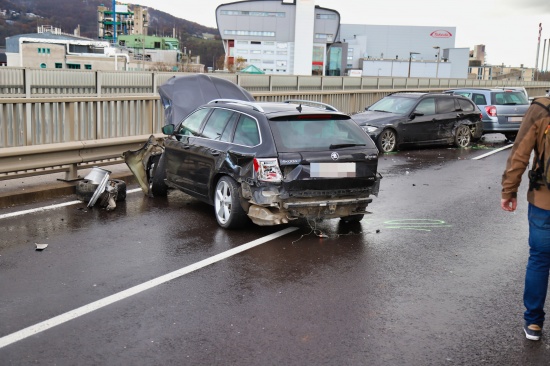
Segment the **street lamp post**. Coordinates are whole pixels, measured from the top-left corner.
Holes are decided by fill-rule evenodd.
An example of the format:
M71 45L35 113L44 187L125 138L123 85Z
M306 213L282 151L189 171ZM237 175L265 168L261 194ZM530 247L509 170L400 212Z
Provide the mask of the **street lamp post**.
M417 52L409 52L409 63L408 74L408 78L410 78L411 71L411 67L412 55L420 54Z
M438 50L437 56L436 69L436 78L438 78L438 71L440 59L440 46L434 46L433 48Z

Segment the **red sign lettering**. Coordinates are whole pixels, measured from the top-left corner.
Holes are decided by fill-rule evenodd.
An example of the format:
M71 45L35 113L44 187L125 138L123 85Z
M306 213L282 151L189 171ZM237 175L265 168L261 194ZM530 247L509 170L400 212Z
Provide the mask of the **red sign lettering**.
M448 38L452 37L452 35L449 31L443 30L436 30L431 33L430 36L436 38Z

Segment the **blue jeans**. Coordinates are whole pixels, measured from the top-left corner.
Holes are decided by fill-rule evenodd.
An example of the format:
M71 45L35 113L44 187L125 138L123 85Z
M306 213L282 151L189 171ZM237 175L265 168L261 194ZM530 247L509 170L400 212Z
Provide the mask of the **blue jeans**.
M536 324L542 327L545 319L544 306L548 288L550 264L550 210L541 209L529 203L528 210L529 232L529 242L530 250L525 279L524 300L525 309L524 318L527 325L532 324Z

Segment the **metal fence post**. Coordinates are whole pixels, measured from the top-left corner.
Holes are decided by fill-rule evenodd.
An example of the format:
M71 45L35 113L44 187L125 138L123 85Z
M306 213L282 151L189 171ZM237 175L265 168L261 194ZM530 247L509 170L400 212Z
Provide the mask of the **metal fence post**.
M33 144L32 138L33 134L32 121L32 109L33 103L25 103L25 121L26 125L25 138L25 143L29 146ZM23 71L23 75L25 92L25 98L30 101L31 99L31 79L30 74L31 70L26 67Z

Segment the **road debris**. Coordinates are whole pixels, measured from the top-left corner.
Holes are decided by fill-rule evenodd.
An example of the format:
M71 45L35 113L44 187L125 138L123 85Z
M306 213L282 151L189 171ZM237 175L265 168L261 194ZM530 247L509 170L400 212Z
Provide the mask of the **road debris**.
M45 249L48 245L49 244L43 244L45 243L39 244L40 243L35 243L36 249L37 251L41 251Z

